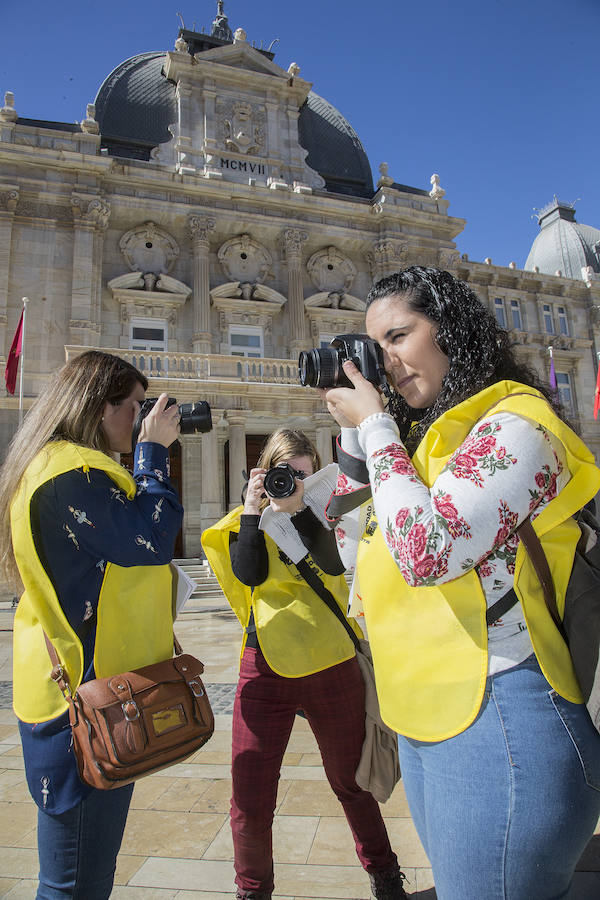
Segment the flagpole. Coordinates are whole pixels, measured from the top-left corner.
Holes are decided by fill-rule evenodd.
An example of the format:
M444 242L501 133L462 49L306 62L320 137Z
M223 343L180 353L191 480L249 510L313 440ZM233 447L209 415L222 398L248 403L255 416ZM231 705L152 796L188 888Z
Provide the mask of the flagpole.
M21 342L20 376L19 385L19 427L21 426L23 417L23 378L25 359L25 346L26 324L26 315L27 303L30 301L28 297L22 297L23 309L23 316Z

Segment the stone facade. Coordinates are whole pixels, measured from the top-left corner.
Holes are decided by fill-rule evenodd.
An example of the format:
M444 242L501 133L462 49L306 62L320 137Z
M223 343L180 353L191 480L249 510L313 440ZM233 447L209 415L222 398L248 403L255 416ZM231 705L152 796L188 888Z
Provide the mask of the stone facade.
M542 374L548 370L548 347L553 346L555 367L584 439L600 459L600 440L591 414L595 384L595 350L600 347L600 284L467 261L454 244L466 222L448 215L449 204L434 175L430 192L396 184L383 163L377 187L366 197L325 189L325 178L307 164L307 152L298 139L298 117L311 87L293 63L287 71L249 44L240 29L232 40L193 54L181 35L175 51L164 54L163 73L176 87L178 119L168 127L173 139L157 145L144 160L115 155L105 148L93 103L78 127L19 118L13 97L0 112L0 362L4 365L25 296L29 297L24 382L25 408L45 384L50 372L86 347L100 347L135 362L150 378L149 396L164 390L183 403L202 398L211 404L214 427L207 435L182 437L180 444L181 491L186 512L182 553L198 556L200 531L239 501L244 472L254 463L261 438L283 423L304 429L316 441L325 463L331 460L335 425L314 392L298 385L297 354L341 333L364 330L364 298L373 280L415 263L442 266L468 281L487 305L505 319L523 357ZM0 443L4 449L17 423L17 397L0 397Z

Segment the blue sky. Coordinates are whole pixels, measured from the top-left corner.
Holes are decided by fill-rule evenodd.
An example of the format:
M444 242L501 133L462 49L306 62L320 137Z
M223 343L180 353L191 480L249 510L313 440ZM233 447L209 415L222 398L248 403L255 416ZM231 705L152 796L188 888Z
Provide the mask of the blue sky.
M250 42L269 44L277 37L275 62L286 69L292 60L300 64L302 77L346 116L364 143L376 179L379 162L386 161L396 181L429 190L429 176L437 171L450 203L450 214L468 220L456 245L474 261L490 256L495 264L522 266L539 227L533 213L554 197L576 203L577 221L600 227L599 137L600 0L380 0L376 2L305 0L224 0L231 28L243 26ZM218 5L212 0L102 0L63 0L53 4L43 0L0 0L0 96L12 89L20 116L70 122L81 119L106 75L123 60L140 52L173 48L182 14L186 27L209 30Z

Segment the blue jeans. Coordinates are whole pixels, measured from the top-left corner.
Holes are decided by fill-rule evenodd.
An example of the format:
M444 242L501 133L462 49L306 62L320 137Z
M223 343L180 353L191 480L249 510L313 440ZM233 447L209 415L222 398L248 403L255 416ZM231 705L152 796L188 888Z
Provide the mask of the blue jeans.
M442 742L427 743L399 737L400 766L412 817L432 866L438 900L559 900L567 897L575 867L600 817L600 737L583 706L566 701L550 688L533 656L521 664L488 679L483 704L476 721L462 733Z
M108 900L112 890L117 856L120 848L134 785L130 784L113 790L106 791L94 790L82 801L73 808L58 815L50 815L38 810L38 849L40 866L39 885L36 900Z

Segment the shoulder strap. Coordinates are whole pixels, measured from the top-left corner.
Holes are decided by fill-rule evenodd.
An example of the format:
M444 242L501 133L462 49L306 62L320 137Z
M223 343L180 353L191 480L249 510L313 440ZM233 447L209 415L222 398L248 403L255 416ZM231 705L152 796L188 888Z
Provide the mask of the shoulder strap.
M325 603L338 619L346 630L356 649L360 651L360 645L359 640L331 593L325 586L314 570L310 567L305 558L294 564L306 582Z
M542 587L547 608L557 628L566 639L563 625L558 612L554 585L544 550L528 516L517 530L517 534L522 542L527 553L530 558Z

